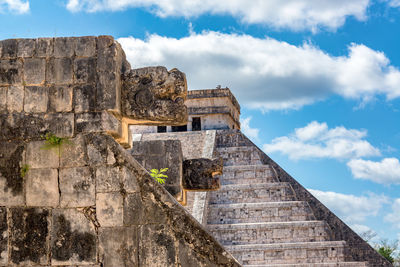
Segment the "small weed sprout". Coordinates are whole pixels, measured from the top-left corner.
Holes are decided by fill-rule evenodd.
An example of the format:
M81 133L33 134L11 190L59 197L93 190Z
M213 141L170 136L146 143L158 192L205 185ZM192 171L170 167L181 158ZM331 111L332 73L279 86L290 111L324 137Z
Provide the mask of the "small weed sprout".
M68 139L66 138L59 137L51 133L47 133L45 136L41 136L46 140L44 145L40 148L45 150L56 149L58 155L60 156L61 152L61 146L64 144L70 143Z
M164 184L166 180L166 178L168 178L169 177L165 174L163 173L165 172L169 169L167 168L163 168L159 170L157 169L151 169L150 171L150 175L160 184Z
M31 167L27 164L24 164L21 169L20 171L20 175L23 179L25 177L30 168Z

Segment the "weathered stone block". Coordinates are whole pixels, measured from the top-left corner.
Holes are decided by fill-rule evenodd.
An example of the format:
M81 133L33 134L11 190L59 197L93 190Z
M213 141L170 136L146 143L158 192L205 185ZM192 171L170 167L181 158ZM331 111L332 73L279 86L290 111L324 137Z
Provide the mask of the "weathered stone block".
M72 137L74 133L74 114L72 113L49 113L51 114L47 114L44 116L45 122L45 128L49 132L53 133L59 137Z
M95 111L96 107L96 88L94 85L90 84L88 85L78 85L74 87L74 108L75 112L88 112Z
M27 206L38 206L55 207L59 205L59 198L58 173L58 169L30 169L26 176L26 202Z
M78 57L94 57L96 54L96 37L90 36L86 36L88 37L84 37L76 38L75 45L75 55Z
M11 266L26 266L47 265L49 262L49 224L49 211L45 209L33 208L10 208L11 215L10 218L10 257Z
M25 91L23 85L19 85L15 86L13 85L8 88L7 95L7 110L10 112L19 112L23 111L23 105L24 95Z
M19 83L21 83L21 79L22 63L20 60L14 59L2 59L4 60L0 60L0 85L9 85Z
M60 169L60 190L61 194L60 205L62 207L84 207L93 206L96 204L95 189L95 181L92 174L91 170L87 167L78 167L76 168L68 168Z
M95 132L107 132L111 134L116 136L120 135L121 131L121 122L112 115L107 112L90 112L77 114L75 116L76 133Z
M75 83L94 83L96 79L96 59L94 58L76 58L74 62L74 67Z
M72 83L73 79L73 75L72 60L71 58L53 58L48 61L47 66L46 75L46 79L48 83L61 84L65 84Z
M142 197L142 209L144 210L143 215L143 223L147 224L150 223L160 224L167 223L165 211L162 208L159 202L158 201L160 200L155 200L153 195L149 194L143 194Z
M8 87L4 86L0 86L0 112L2 112L6 111L7 107L7 95Z
M38 113L45 112L47 111L48 101L48 88L46 87L34 86L28 86L24 88L26 89L25 90L24 111L30 113Z
M170 194L177 198L181 196L182 163L183 157L179 140L155 140L153 141L149 141L133 142L132 148L130 151L134 158L139 162L149 171L152 169L157 169L168 168L167 172L164 173L168 176L164 186Z
M99 235L99 257L101 262L103 263L102 266L107 267L112 267L116 266L121 267L138 267L138 255L137 257L138 249L138 236L136 227L119 227L117 228L100 228ZM153 266L151 265L141 265L139 266Z
M15 58L17 57L17 53L18 47L17 39L8 39L2 41L2 57L5 58Z
M33 56L35 52L36 44L36 40L34 39L19 39L18 42L17 56L20 57L33 57Z
M97 217L101 227L110 227L123 226L123 196L118 192L114 192L110 193L97 193L96 198L96 207Z
M46 142L44 141L33 141L28 143L27 147L26 158L26 164L30 166L30 168L34 169L39 168L59 168L59 156L58 158L59 153L58 148L47 149Z
M37 58L26 58L24 61L24 81L28 84L41 84L45 79L45 73L46 63L45 59Z
M4 207L0 207L0 266L7 266L8 262L8 232L7 213L7 209Z
M218 190L220 187L220 182L218 177L213 177L216 175L221 175L223 168L223 163L222 158L218 159L207 159L203 158L201 159L191 159L183 161L183 174L182 185L185 190L199 190L203 191L214 190Z
M137 175L134 171L123 166L121 169L124 188L127 193L132 193L137 192L139 191L139 187L137 179Z
M170 266L176 266L177 264L176 257L177 253L177 249L175 246L175 239L173 235L171 230L168 225L149 224L141 226L139 232L139 252L140 264L144 266L161 266L165 267Z
M70 112L72 109L72 98L73 90L71 86L65 85L54 85L56 86L51 86L49 89L49 107L50 111L55 112Z
M64 38L55 38L54 41L54 56L58 58L65 57L72 57L74 54L75 38L66 37Z
M60 162L60 166L63 167L78 167L87 165L86 145L85 144L84 139L83 137L79 135L72 139L68 140L68 142L63 145L61 149Z
M23 165L24 151L25 151L24 146L21 142L11 142L5 141L0 143L0 206L18 206L24 204L24 197L23 192L24 180L21 176L21 166Z
M141 194L139 193L134 193L132 194L127 194L125 198L124 199L124 208L123 221L125 226L143 224L144 222L144 207L142 204Z
M98 39L97 45L98 49L97 62L97 68L98 72L112 72L116 71L117 65L118 63L116 62L117 56L117 47L112 36L99 36Z
M91 221L87 219L83 213L78 211L75 209L55 209L52 216L53 220L51 236L52 265L74 265L72 264L83 265L96 263L97 246L96 241L97 238L95 229Z
M106 166L102 166L96 169L96 191L99 192L120 192L123 188L122 174L119 167Z
M53 55L53 49L54 39L52 38L39 38L37 39L36 50L36 56L41 57L48 57Z
M110 72L105 72L97 73L97 81L96 96L97 106L99 110L119 110L120 98L119 96L121 88L120 87L119 75L118 75L110 70Z

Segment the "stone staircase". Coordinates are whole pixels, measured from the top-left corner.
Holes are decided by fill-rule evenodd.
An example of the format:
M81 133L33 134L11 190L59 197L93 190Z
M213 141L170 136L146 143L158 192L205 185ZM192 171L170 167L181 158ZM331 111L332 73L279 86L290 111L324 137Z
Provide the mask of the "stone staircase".
M222 244L246 267L289 266L335 266L352 267L371 266L366 262L355 262L348 250L348 244L344 241L334 239L330 228L325 221L317 221L307 202L298 200L294 191L289 183L280 181L273 167L269 165L263 165L259 152L255 146L242 146L217 147L217 151L224 160L224 169L221 178L221 190L209 192L207 198L208 202L205 221L206 227L211 234Z

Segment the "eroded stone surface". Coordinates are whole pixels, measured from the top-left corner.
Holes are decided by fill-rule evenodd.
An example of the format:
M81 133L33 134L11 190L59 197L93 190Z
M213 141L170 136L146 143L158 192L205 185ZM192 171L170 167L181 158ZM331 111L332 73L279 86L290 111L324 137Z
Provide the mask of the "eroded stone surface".
M24 82L28 84L41 84L45 79L45 68L46 60L42 58L28 58L24 60ZM28 50L27 53L29 53Z
M7 212L6 208L2 207L0 207L0 266L6 266L8 262L8 229L7 216Z
M44 141L35 141L31 142L27 145L26 162L31 168L57 168L59 165L59 147L53 146L55 147L51 147Z
M110 193L97 193L96 197L97 217L99 222L102 227L115 227L123 225L123 197L120 192L114 192Z
M23 190L24 180L21 176L21 168L23 164L23 160L25 148L25 145L21 142L0 142L0 198L0 205L8 205L23 204L17 200L21 198L17 196L22 196Z
M7 110L10 112L21 112L23 109L24 89L24 87L20 85L12 85L8 88L7 97Z
M49 88L49 110L52 112L68 112L72 111L72 105L73 89L71 86L67 85L59 85L57 86L53 86Z
M42 206L49 207L55 207L59 205L60 196L58 186L58 169L30 169L26 176L26 202L27 206L31 206L38 207Z
M201 159L191 159L183 161L183 177L182 184L184 189L189 190L200 190L204 191L211 190L216 190L220 188L219 178L213 176L222 174L223 164L222 158L218 159L207 159L203 158Z
M96 240L97 238L95 229L92 223L87 219L83 213L75 209L57 209L53 211L53 222L51 236L52 265L67 265L80 264L84 265L90 263L94 264L97 261L96 256L97 247Z
M89 167L76 167L74 168L64 168L60 170L60 191L61 195L60 200L60 207L81 207L94 206L96 202L95 191L95 181L92 172Z
M116 227L114 228L104 228L100 230L99 237L100 260L102 261L105 267L111 267L115 266L126 267L138 267L138 257L137 253L138 247L138 242L137 227ZM144 266L142 263L140 266Z
M165 168L169 168L164 174L169 177L165 179L165 183L163 186L167 189L170 194L179 199L182 193L181 183L182 175L182 166L183 156L180 141L174 140L156 140L152 141L133 142L132 148L130 152L137 161L149 171L155 169L159 170Z
M29 264L46 265L49 261L48 257L49 243L49 211L45 209L33 208L10 208L11 215L10 226L10 243L11 257L10 261L18 266L24 266Z

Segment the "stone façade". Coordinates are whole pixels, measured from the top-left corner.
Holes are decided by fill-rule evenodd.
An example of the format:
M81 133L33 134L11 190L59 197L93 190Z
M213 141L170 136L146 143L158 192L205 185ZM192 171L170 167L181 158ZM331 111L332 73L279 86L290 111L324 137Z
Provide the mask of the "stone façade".
M175 69L168 71L163 67L153 67L131 70L120 45L109 36L94 37L17 39L0 41L0 266L78 266L103 267L112 266L240 266L238 262L188 213L166 189L154 181L145 169L124 147L130 146L128 123L168 124L172 125L186 123L187 111L184 101L187 93L185 74ZM46 149L44 137L48 132L69 140L61 145ZM171 153L181 153L178 147L172 147Z

